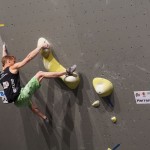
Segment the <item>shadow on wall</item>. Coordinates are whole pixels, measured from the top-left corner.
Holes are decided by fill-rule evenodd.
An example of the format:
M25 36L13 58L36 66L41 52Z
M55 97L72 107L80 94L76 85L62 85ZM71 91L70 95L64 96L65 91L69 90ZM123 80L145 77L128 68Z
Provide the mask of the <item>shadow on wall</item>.
M29 115L28 116L30 110L21 110L21 114L23 118L24 127L27 144L29 150L34 149L32 148L41 149L46 143L48 149L67 150L75 150L83 148L84 149L94 149L93 142L93 137L92 125L90 120L89 113L87 108L91 106L87 92L90 88L88 81L85 75L80 75L81 79L80 83L78 88L74 90L70 90L60 79L52 79L48 81L48 92L46 97L41 95L44 94L39 91L35 93L35 96L42 109L45 108L47 116L50 118L50 124L45 124L37 120ZM61 90L62 96L59 100L53 97L55 92L54 89L54 85ZM33 126L33 122L37 122L37 121L40 123L37 123L40 128L40 132L36 128L36 123ZM21 74L21 76L26 83L28 82L24 74ZM79 116L74 116L77 112ZM32 137L36 143L31 140ZM87 89L83 89L84 86ZM44 139L42 142L42 137Z
M49 89L47 94L46 101L46 113L49 118L51 118L50 123L51 124L44 124L46 125L41 124L41 130L44 136L44 137L49 149L55 148L57 149L70 150L71 143L70 138L72 137L70 137L73 131L74 127L74 112L75 114L74 106L75 98L73 95L71 90L64 86L62 82L60 84L60 80L51 79L50 81L49 79L49 83L47 88ZM54 100L54 85L60 88L61 90L62 96L58 101L56 98ZM37 99L41 99L42 101L40 101L41 105L45 105L45 103L42 99L41 94L39 92L35 95ZM74 144L76 141L76 136L74 136ZM59 144L58 142L59 140Z
M54 148L59 150L59 148L60 150L58 141L59 139L59 134L55 132L55 130L53 126L53 117L54 119L53 112L53 98L52 98L54 94L54 84L53 80L49 80L49 83L47 88L50 89L48 93L50 93L50 94L46 96L48 97L42 96L42 93L40 91L36 92L34 96L35 96L38 101L38 104L39 102L41 107L42 105L42 108L45 108L45 113L49 119L49 123L39 123L40 128L44 138L47 146L48 146L48 149L52 149ZM45 103L44 99L48 100L47 101L47 103ZM48 86L51 85L50 87ZM46 94L45 92L44 94Z
M60 79L56 79L56 85L60 88L62 93L63 107L61 108L59 107L60 106L58 103L58 107L60 108L59 109L63 109L64 113L62 120L63 120L61 126L59 127L61 130L61 149L64 150L68 150L87 149L94 149L92 135L93 137L92 126L90 120L89 113L87 108L92 106L90 102L87 94L87 90L90 90L90 86L89 85L88 80L85 75L82 74L82 77L80 73L80 83L77 89L73 90L70 90ZM75 116L75 114L79 114L79 118L78 116ZM55 115L55 118L57 118L57 116L59 115ZM83 89L83 87L86 87L86 89ZM55 114L59 113L57 112L55 112ZM55 109L57 110L56 106ZM57 126L57 124L54 125ZM86 83L85 85L83 84ZM51 95L47 96L48 97Z
M113 92L110 96L104 97L100 97L99 95L99 98L101 101L106 111L119 113L120 111L120 107L117 95L116 94L114 90Z
M77 119L80 119L76 121L77 127L78 128L77 133L78 141L80 141L80 145L79 145L78 149L89 149L93 150L94 149L93 142L93 128L91 122L90 116L89 113L88 108L91 107L91 103L88 96L87 91L91 90L90 87L89 82L86 76L87 75L82 74L82 77L80 74L80 78L81 80L79 85L78 90L74 91L74 95L76 96L76 103L78 107L80 118Z
M39 127L37 121L37 117L35 117L35 113L34 115L28 107L24 107L20 109L20 111L22 118L24 130L24 135L26 139L26 145L28 150L38 149L37 150L43 149L44 144L45 145L45 141L43 140L43 136L39 130ZM21 81L24 86L28 81L25 75L23 74L25 73L20 72L21 76ZM47 150L49 149L46 149L46 145L45 148L45 150Z
M27 145L29 150L34 149L32 148L41 149L45 145L49 149L66 150L89 149L94 149L93 142L93 133L91 120L89 114L88 108L92 106L88 96L87 91L91 90L90 87L89 82L86 76L83 74L79 76L81 80L79 85L77 89L71 90L59 79L52 79L48 80L47 96L44 95L47 93L41 93L40 90L35 93L36 100L39 105L42 109L41 110L45 109L47 115L50 120L49 124L44 123L37 119L33 113L28 109L22 109L21 112L23 119L24 128L25 132L25 136L27 141ZM111 96L103 98L99 98L103 105L105 110L112 112L112 111L120 113L120 110L118 102L117 96L114 91ZM27 79L23 73L20 75L23 79L23 83L28 83ZM61 91L61 97L56 95L55 87ZM39 127L40 131L37 130L36 123ZM36 143L31 140L32 137L35 141L36 139ZM96 92L94 96L97 96ZM78 114L78 116L75 115ZM43 142L42 140L43 137Z

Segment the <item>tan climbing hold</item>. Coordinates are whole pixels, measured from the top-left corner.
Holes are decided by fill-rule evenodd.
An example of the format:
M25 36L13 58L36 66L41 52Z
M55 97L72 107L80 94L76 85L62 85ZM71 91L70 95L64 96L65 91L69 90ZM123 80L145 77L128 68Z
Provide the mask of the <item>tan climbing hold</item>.
M91 104L93 105L91 106L95 107L99 107L100 106L100 102L101 101L97 100Z

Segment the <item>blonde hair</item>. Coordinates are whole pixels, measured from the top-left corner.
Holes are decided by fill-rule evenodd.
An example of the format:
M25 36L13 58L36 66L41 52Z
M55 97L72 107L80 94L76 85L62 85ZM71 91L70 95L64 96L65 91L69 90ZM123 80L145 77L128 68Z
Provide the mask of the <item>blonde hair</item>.
M5 55L7 56L2 57L1 61L3 68L5 64L6 64L7 60L13 60L17 59L13 56Z

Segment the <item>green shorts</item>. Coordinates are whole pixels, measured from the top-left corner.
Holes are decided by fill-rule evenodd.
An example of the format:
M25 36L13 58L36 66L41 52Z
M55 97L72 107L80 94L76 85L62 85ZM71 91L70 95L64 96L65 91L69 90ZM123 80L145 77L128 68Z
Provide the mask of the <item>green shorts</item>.
M31 100L32 96L35 92L36 90L40 88L41 85L40 84L38 80L36 79L38 78L33 77L26 85L23 89L22 87L19 95L17 99L14 103L15 105L19 107L23 106L27 106L31 107Z

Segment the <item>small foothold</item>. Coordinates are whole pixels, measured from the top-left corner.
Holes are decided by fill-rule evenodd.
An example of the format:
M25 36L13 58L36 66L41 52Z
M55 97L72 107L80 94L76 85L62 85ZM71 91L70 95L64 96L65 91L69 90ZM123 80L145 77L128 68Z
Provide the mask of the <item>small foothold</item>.
M95 107L99 107L100 105L100 101L99 100L95 100L97 101L93 102L92 106Z
M110 148L106 149L109 150L113 150Z
M115 123L117 122L117 118L114 116L112 117L111 118L112 122Z

